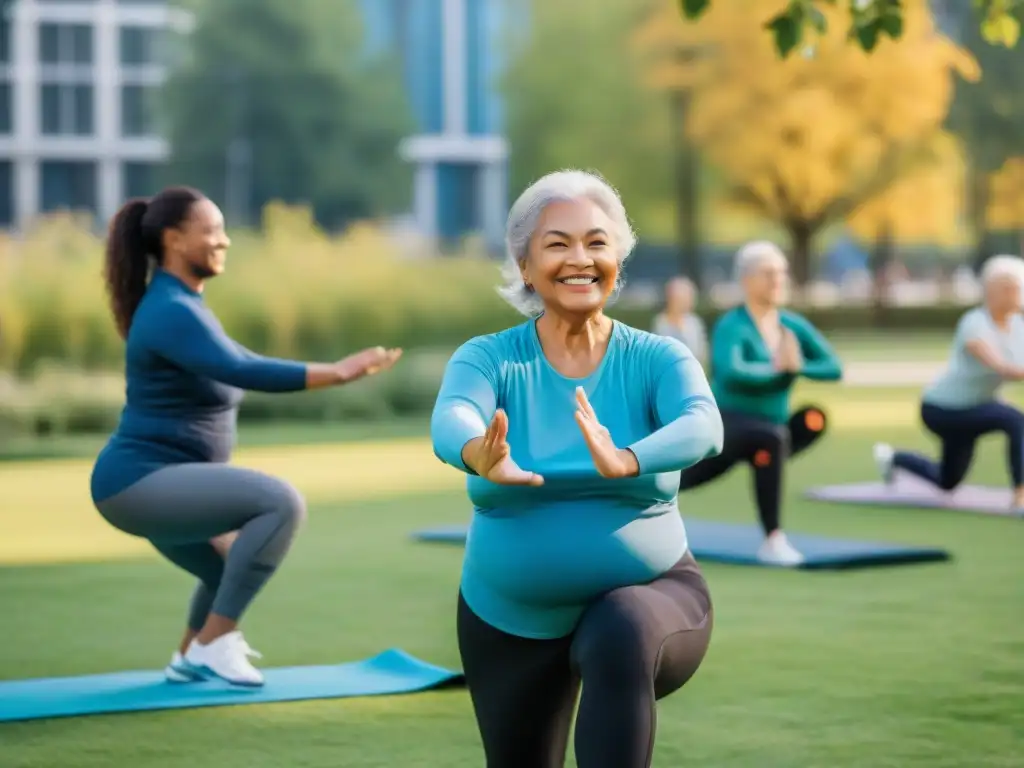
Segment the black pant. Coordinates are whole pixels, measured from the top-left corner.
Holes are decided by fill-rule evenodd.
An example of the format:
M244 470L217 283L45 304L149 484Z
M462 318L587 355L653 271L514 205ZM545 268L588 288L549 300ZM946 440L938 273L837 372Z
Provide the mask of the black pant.
M487 768L560 768L564 763L574 707L582 681L582 694L576 726L575 749L578 768L650 768L656 725L656 700L676 691L695 674L708 648L713 624L710 593L695 561L689 552L674 568L651 583L615 589L592 603L571 635L556 639L527 639L502 632L478 618L459 595L457 622L458 641L463 667L483 743Z
M921 407L921 418L927 428L941 440L941 461L937 463L919 454L900 451L894 455L893 465L924 479L947 492L955 489L965 478L973 459L978 439L987 434L1001 432L1007 436L1007 464L1014 487L1024 486L1024 414L1005 403L992 402L965 409L949 409L925 403Z
M749 463L753 469L754 487L760 521L765 533L769 534L780 527L780 511L785 461L807 449L824 434L827 420L822 409L812 406L796 411L785 425L779 425L767 420L736 412L723 412L724 438L723 450L719 455L704 460L682 471L680 491L692 489L718 478L740 462Z

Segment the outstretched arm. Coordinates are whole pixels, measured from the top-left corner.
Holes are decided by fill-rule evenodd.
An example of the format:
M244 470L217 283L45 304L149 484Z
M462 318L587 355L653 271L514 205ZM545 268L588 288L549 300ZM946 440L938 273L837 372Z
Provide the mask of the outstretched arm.
M1024 376L1024 371L1016 368L1009 363L990 345L984 339L974 338L965 343L964 348L983 364L997 373L1004 378L1010 380L1015 380Z
M473 473L463 460L463 449L471 441L484 436L497 408L496 386L493 367L489 357L477 341L469 341L457 350L447 365L431 419L431 436L435 455L443 462L464 472Z
M960 321L956 333L966 351L1005 379L1010 380L1021 380L1024 376L1024 370L1013 365L1011 361L1005 359L994 346L989 343L985 337L986 326L982 316L978 314L970 314Z
M834 349L824 336L807 320L798 316L792 316L796 323L794 332L804 361L803 365L799 373L806 378L819 381L839 381L842 377L842 366L841 361Z
M650 435L629 446L639 465L639 474L663 473L681 470L709 457L720 453L723 446L723 429L722 418L702 367L682 343L674 343L660 362L661 370L654 380L654 403L657 420L662 426Z
M174 302L159 318L165 325L152 334L154 350L169 361L186 370L241 389L269 392L283 392L298 391L307 388L307 375L312 374L313 383L326 376L330 366L308 366L303 363L260 356L246 350L231 339L212 315L181 302Z

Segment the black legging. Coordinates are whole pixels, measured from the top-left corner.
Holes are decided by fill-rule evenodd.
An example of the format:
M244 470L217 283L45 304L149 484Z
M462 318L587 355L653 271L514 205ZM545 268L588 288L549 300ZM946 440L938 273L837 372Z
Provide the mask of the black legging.
M739 462L748 462L753 469L755 495L760 521L765 533L769 534L780 528L780 511L785 461L807 449L823 435L827 426L825 414L821 408L810 406L795 412L786 424L780 425L764 419L736 412L722 412L724 431L724 445L721 453L688 468L682 472L680 490L685 491L707 483L723 475Z
M502 632L480 619L459 595L456 629L463 668L483 743L487 768L561 768L564 764L571 722L581 680L583 691L576 723L575 750L578 768L650 768L656 727L656 701L679 689L694 675L704 658L712 633L713 615L709 590L694 559L688 554L666 574L648 584L614 589L588 607L573 633L558 639L527 639Z
M1001 432L1007 436L1007 462L1010 476L1015 487L1024 486L1024 414L1005 403L993 402L965 409L949 409L925 403L921 407L921 418L927 428L941 440L941 462L936 462L916 453L900 451L894 455L893 465L924 479L947 492L955 489L965 478L973 459L978 439L987 434Z

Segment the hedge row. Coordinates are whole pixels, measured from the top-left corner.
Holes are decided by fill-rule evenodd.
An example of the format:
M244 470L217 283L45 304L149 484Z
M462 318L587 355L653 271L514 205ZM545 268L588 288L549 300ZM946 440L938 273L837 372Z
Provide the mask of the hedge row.
M274 421L311 422L374 422L417 415L426 417L432 409L448 357L447 353L417 351L405 356L399 369L343 387L315 391L286 394L248 393L239 414L240 423L256 423ZM0 376L0 442L15 436L48 436L105 433L116 427L123 405L124 382L120 375L112 373L93 373L43 366L31 380L17 380L10 376Z
M401 258L392 242L370 228L359 228L335 238L317 230L303 210L273 207L267 210L262 234L234 233L227 274L209 285L207 298L230 334L247 346L264 353L310 360L333 360L356 348L378 344L451 349L467 338L506 327L521 320L493 291L498 277L494 262L472 252L446 258ZM123 349L110 318L101 279L102 240L73 218L57 217L46 221L22 239L0 239L0 368L25 377L46 361L85 371L121 370ZM879 314L866 307L806 310L811 319L824 330L857 329L878 325L899 330L952 327L962 308L943 307L891 308ZM648 328L653 310L618 307L612 313L629 324ZM708 321L718 312L702 311Z

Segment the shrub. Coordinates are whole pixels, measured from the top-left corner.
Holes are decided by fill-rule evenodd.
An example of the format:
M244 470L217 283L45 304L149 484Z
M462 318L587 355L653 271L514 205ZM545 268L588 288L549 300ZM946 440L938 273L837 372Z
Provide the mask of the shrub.
M494 330L505 326L516 317L495 293L496 272L491 261L468 253L443 259L403 258L392 241L370 227L355 227L343 236L330 236L318 230L304 210L271 205L266 212L263 234L235 232L226 276L209 284L206 297L229 333L245 345L263 353L305 359L335 360L358 348L378 344L412 347L450 346L466 338L466 329ZM21 240L0 239L0 368L26 375L43 361L55 361L82 370L120 370L122 346L110 318L101 278L103 241L77 220L59 215L41 223Z
M426 416L432 409L449 353L427 351L409 352L399 368L379 377L369 378L343 387L291 394L247 393L239 414L242 424L277 421L342 422L378 421L397 417ZM45 437L78 434L108 433L116 426L123 406L124 381L121 374L70 370L50 365L39 366L33 377L17 379L10 375L0 375L0 438L19 436Z
M496 296L497 270L493 262L467 249L460 255L442 258L402 257L395 242L368 226L355 227L339 237L317 230L306 210L274 205L266 210L261 234L235 231L226 277L210 282L206 297L229 333L242 343L262 353L309 360L333 360L362 347L378 344L450 349L470 337L503 328L522 319ZM20 240L0 236L0 368L24 376L50 361L85 371L121 371L122 346L109 315L101 277L103 241L82 222L70 216L56 216L43 221ZM870 307L855 306L835 309L807 309L808 316L825 331L870 327L879 324L895 330L951 328L963 308L946 306L890 308L878 314ZM653 310L618 307L611 314L640 327L649 327ZM405 409L419 396L407 391L394 404ZM701 313L711 322L719 310L709 307Z
M449 258L425 258L399 254L395 241L368 226L356 227L337 237L318 230L305 210L272 205L266 210L261 234L234 231L226 278L210 282L206 298L234 339L259 352L304 360L335 360L361 347L381 344L401 346L409 350L400 367L388 375L334 390L286 395L248 394L239 416L244 421L280 419L351 421L430 413L449 351L470 337L499 330L522 320L494 292L498 277L495 264L469 248ZM0 235L0 372L0 436L13 433L53 434L110 430L118 419L123 401L123 347L110 318L101 278L103 242L83 220L61 215L44 220L20 239ZM881 326L898 331L952 328L964 308L954 306L873 308L855 306L804 311L825 332ZM610 311L618 319L641 328L650 327L654 310L620 305ZM710 325L721 310L705 307L701 312Z

